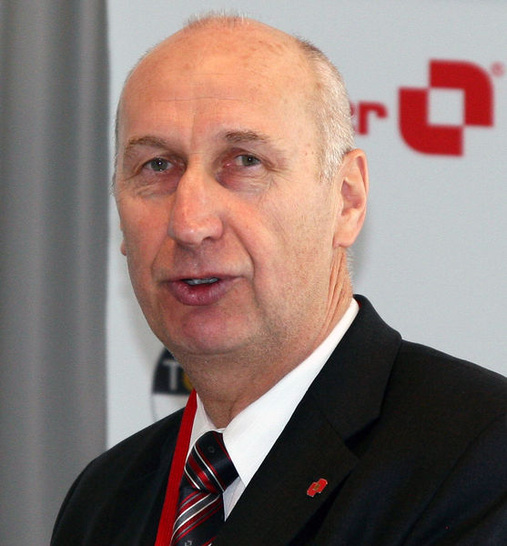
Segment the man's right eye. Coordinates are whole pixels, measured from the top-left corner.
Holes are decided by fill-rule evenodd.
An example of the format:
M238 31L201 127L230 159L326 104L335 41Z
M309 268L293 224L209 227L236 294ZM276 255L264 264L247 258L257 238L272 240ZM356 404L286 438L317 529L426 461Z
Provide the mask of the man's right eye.
M154 158L146 163L145 166L146 167L153 171L158 172L163 172L167 170L171 167L171 162L165 159L161 158Z

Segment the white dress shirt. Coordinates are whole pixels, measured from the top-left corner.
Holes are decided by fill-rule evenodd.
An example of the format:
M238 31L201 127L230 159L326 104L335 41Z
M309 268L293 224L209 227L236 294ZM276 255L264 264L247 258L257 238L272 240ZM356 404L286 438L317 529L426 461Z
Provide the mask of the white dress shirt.
M224 509L226 518L282 432L299 403L310 386L327 361L360 310L357 302L353 299L347 311L328 336L309 357L285 376L266 393L243 410L233 419L225 429L217 429L210 420L199 397L197 397L197 408L190 439L189 452L199 437L210 430L222 432L225 445L238 473L238 477L224 493Z

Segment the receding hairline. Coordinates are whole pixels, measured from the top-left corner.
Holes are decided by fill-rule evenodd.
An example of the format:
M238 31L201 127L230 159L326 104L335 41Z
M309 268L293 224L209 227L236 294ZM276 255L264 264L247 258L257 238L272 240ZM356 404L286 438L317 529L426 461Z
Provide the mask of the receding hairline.
M298 56L308 75L314 78L318 77L312 66L311 58L315 51L321 51L305 40L278 29L255 19L228 10L226 11L210 11L203 14L193 15L189 17L182 28L156 44L143 54L127 74L121 93L116 112L115 129L116 143L117 145L118 132L122 103L129 83L139 68L155 56L161 54L166 50L170 55L171 47L175 46L178 40L184 40L190 36L197 35L202 31L218 29L226 29L235 30L241 27L248 27L266 32L266 37L270 32L274 36L278 36L281 43ZM269 45L268 40L265 45Z
M138 62L131 73L146 59L153 53L155 54L166 49L169 53L171 48L180 40L188 39L208 31L235 31L239 30L252 31L251 35L245 36L245 42L253 37L259 38L259 42L263 47L272 48L274 52L278 47L280 53L293 53L300 58L307 67L312 71L308 62L310 50L317 49L305 40L262 22L242 15L210 12L206 14L190 17L182 28L157 44L146 53Z
M219 12L212 11L204 14L189 17L183 27L176 33L171 36L188 34L196 31L210 29L229 29L234 30L241 27L263 30L267 33L271 33L275 36L278 36L288 44L294 46L294 51L302 54L302 58L309 63L309 68L312 69L311 62L312 58L318 58L330 62L324 53L310 41L297 35L289 33L255 19L246 16L235 12Z

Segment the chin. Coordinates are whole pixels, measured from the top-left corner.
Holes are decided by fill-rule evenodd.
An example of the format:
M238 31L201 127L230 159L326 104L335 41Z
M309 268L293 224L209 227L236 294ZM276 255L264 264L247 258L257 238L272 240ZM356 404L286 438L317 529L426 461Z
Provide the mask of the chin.
M213 328L208 326L196 331L181 333L176 336L171 336L166 345L177 357L183 361L187 358L198 357L209 357L218 356L225 357L229 355L239 354L244 351L248 344L248 340L252 338L241 331L224 328Z

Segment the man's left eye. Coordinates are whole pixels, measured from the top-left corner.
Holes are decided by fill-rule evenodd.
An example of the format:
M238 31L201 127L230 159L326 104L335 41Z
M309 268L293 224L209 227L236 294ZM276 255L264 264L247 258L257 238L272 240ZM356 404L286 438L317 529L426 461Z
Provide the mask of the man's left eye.
M236 156L235 161L237 165L245 167L255 166L261 164L260 160L256 157L252 155L245 154L241 154L241 155Z

